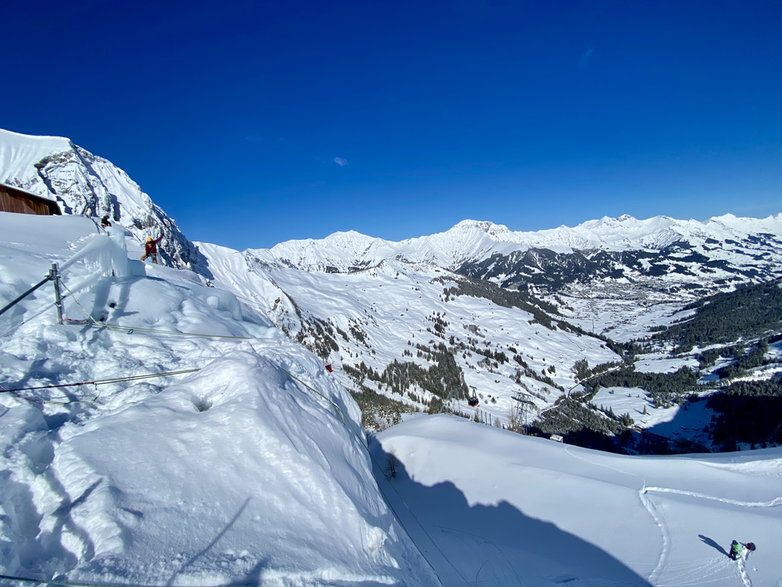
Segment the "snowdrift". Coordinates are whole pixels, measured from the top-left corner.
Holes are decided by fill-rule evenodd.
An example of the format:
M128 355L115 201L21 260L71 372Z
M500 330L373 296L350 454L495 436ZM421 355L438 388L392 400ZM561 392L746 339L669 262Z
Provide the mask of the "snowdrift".
M0 513L0 574L32 580L143 585L220 585L230 583L276 585L436 584L436 578L389 511L374 480L356 404L325 370L322 363L228 293L205 285L195 273L139 262L140 246L122 228L103 233L87 218L0 214L0 307L46 275L53 261L62 267L65 323L58 325L49 283L0 316ZM81 386L47 387L73 383Z

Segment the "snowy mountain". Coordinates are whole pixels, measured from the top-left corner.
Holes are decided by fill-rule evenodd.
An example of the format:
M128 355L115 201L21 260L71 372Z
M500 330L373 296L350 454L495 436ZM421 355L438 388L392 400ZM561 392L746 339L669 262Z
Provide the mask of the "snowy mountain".
M266 262L297 267L311 271L348 271L375 265L384 260L397 259L413 263L430 263L455 271L466 264L472 265L533 251L544 250L563 255L579 252L588 255L596 252L617 253L629 251L660 253L672 249L690 249L707 257L701 262L720 261L736 264L764 261L763 266L778 264L782 250L782 213L765 219L739 218L729 215L711 219L704 223L693 220L683 221L661 216L640 220L627 216L588 221L577 226L530 232L515 232L502 225L479 221L465 220L443 233L395 242L369 237L356 232L337 233L320 240L287 241L266 250L251 251L255 256Z
M97 156L74 144L68 138L24 135L0 129L0 183L18 187L35 194L58 202L64 214L84 215L96 219L108 214L111 221L125 227L141 242L147 237L165 236L165 246L161 251L161 256L177 266L190 268L210 277L203 258L196 247L185 237L177 226L126 173L105 159Z
M446 410L504 426L549 414L587 376L608 369L618 369L630 347L618 348L596 332L621 342L645 338L692 315L687 305L717 291L731 291L741 284L763 283L782 277L782 214L765 219L716 218L704 223L659 217L641 221L628 216L587 222L576 227L522 234L488 222L463 221L445 233L394 243L352 232L335 234L321 240L290 241L266 250L233 251L200 243L217 283L258 306L282 329L336 367L340 381L360 399L366 424L382 427L407 410ZM681 367L698 368L696 355L675 358L658 348L638 362L648 370L671 374ZM652 406L642 402L631 424L651 428L672 417L666 401ZM772 334L780 330L775 323L769 323ZM587 418L591 408L573 418ZM616 430L608 421L600 429ZM766 379L782 369L766 371ZM706 414L700 427L710 424Z
M576 382L573 367L577 360L587 360L592 366L621 361L603 340L582 333L548 316L535 299L514 292L510 294L489 283L476 290L463 277L433 265L390 260L360 271L320 273L264 263L251 251L242 253L200 243L218 285L235 292L243 299L250 300L290 336L307 346L335 368L335 374L346 388L370 398L387 397L396 402L396 411L405 405L417 410L432 409L433 405L447 404L454 411L472 416L475 411L467 404L473 395L481 401L481 418L488 422L508 422L517 405L513 395L523 392L539 411L549 407ZM367 425L374 419L369 405L362 405Z
M533 292L558 308L568 320L587 330L603 332L618 340L637 338L649 328L667 324L664 317L696 299L746 283L755 283L782 278L782 214L763 219L739 218L728 214L705 222L677 220L662 216L640 221L629 216L588 221L577 226L532 232L516 232L489 222L463 221L444 233L396 242L373 238L354 232L335 234L320 240L289 241L265 250L249 250L244 253L258 264L274 267L286 267L318 273L349 273L374 267L385 261L403 262L411 266L430 264L470 278L491 281L503 287ZM651 312L663 321L649 322L650 306L661 310Z
M708 331L708 308L730 313L734 289L744 310L779 297L780 215L760 220L723 217L704 223L622 217L534 233L517 233L489 222L464 221L445 233L394 243L351 232L242 252L188 241L123 171L60 138L0 134L1 180L59 200L67 216L51 217L0 213L0 309L47 275L52 263L59 263L64 322L59 324L51 281L0 314L0 579L7 584L237 585L591 585L782 584L777 541L782 462L779 448L735 454L643 458L608 454L492 428L450 416L410 416L412 411L448 412L521 432L531 426L590 426L609 435L648 429L664 442L707 443L713 428L725 435L724 419L697 388L726 375L731 385L773 387L782 370L782 341L749 339L673 355L663 327L685 328L691 318ZM141 239L159 228L180 245L162 266L140 263ZM732 538L759 544L749 560L729 561L726 550ZM751 426L779 423L768 403L758 403ZM646 337L644 353L596 335L598 331L620 341ZM109 231L97 231L93 219L110 212L116 221ZM757 294L736 285L763 283ZM382 432L367 441L362 425ZM671 395L668 386L682 383L684 391ZM725 298L702 297L721 290Z
M0 222L0 308L41 279L54 261L61 266L64 322L57 323L52 283L47 283L0 316L0 578L5 585L45 583L92 585L288 585L773 585L782 582L778 539L782 461L779 449L712 455L643 458L614 455L516 434L449 416L418 416L365 441L356 404L340 382L345 377L271 325L287 312L292 322L305 313L284 298L283 290L318 285L326 289L316 301L342 312L344 296L374 284L378 322L387 321L386 333L407 327L381 299L398 300L408 284L425 289L460 277L430 265L427 273L393 261L356 274L315 276L305 271L243 272L248 256L216 247L208 248L218 275L232 276L234 287L257 284L256 298L240 298L223 289L205 286L194 272L138 262L138 240L119 226L97 235L90 220L79 216L49 217L2 213ZM516 337L515 323L526 311L454 293L463 309L442 311L430 321L433 333L454 328L441 320L443 313L473 311L471 334ZM747 560L729 561L726 552L733 538L758 544ZM551 350L571 340L565 330L541 329L536 341ZM582 336L586 352L611 354L596 340ZM255 309L274 295L282 296L269 315ZM533 336L533 323L522 330Z

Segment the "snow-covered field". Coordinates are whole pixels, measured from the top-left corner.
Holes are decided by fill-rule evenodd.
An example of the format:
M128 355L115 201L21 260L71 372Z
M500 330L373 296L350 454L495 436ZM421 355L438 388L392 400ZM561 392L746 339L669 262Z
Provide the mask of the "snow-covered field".
M273 326L269 315L286 305L271 295L281 287L259 273L251 277L260 289L246 288L244 298L208 285L195 273L139 262L140 245L119 227L106 235L83 217L42 217L0 213L0 308L43 278L54 261L61 265L66 323L58 325L51 282L0 316L0 572L6 585L27 585L27 580L96 585L423 585L782 585L780 534L782 511L782 451L775 449L708 456L630 457L607 454L514 434L449 416L415 417L378 435L367 447L356 406L336 373L328 373L322 361ZM474 311L476 328L502 333L502 344L521 343L536 327L525 322L516 332L510 318L477 298L461 304L458 311ZM344 276L325 282L312 304L321 307L340 288L370 287L357 276L351 285ZM724 552L733 537L759 545L747 563L731 563ZM569 340L541 330L534 340L565 357ZM411 287L410 278L392 272L373 282L377 288ZM431 312L433 307L383 305L382 313ZM370 333L391 350L407 335ZM286 288L297 278L302 296L310 283L301 274L289 273ZM356 317L373 310L356 297ZM242 266L235 254L225 254L224 265Z
M782 521L782 450L772 449L720 455L663 457L630 457L592 451L537 438L525 437L447 416L419 416L381 433L372 448L384 495L444 585L545 585L770 586L782 584L782 546L779 539ZM758 545L746 562L731 562L726 554L733 538Z
M637 372L646 373L673 373L684 367L697 370L699 365L697 359L691 356L683 357L670 357L666 354L660 353L639 355L636 359L634 367Z

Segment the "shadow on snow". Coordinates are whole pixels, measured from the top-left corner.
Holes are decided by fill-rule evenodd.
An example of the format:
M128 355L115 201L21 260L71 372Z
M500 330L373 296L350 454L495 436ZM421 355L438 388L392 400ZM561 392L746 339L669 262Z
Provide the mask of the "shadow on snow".
M550 523L527 516L505 500L495 506L469 505L463 493L450 481L427 487L411 479L403 465L372 439L371 444L375 475L386 499L415 544L434 569L443 585L557 585L650 586L649 582L604 550Z

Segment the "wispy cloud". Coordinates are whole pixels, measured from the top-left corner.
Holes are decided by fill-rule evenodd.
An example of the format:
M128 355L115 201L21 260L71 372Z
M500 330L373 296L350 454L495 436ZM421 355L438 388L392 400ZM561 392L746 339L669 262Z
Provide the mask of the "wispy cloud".
M332 160L335 164L341 167L344 167L348 165L348 161L345 159L341 157L334 157Z
M578 61L578 65L580 66L584 66L590 61L592 57L594 52L592 48L588 48L581 56Z

